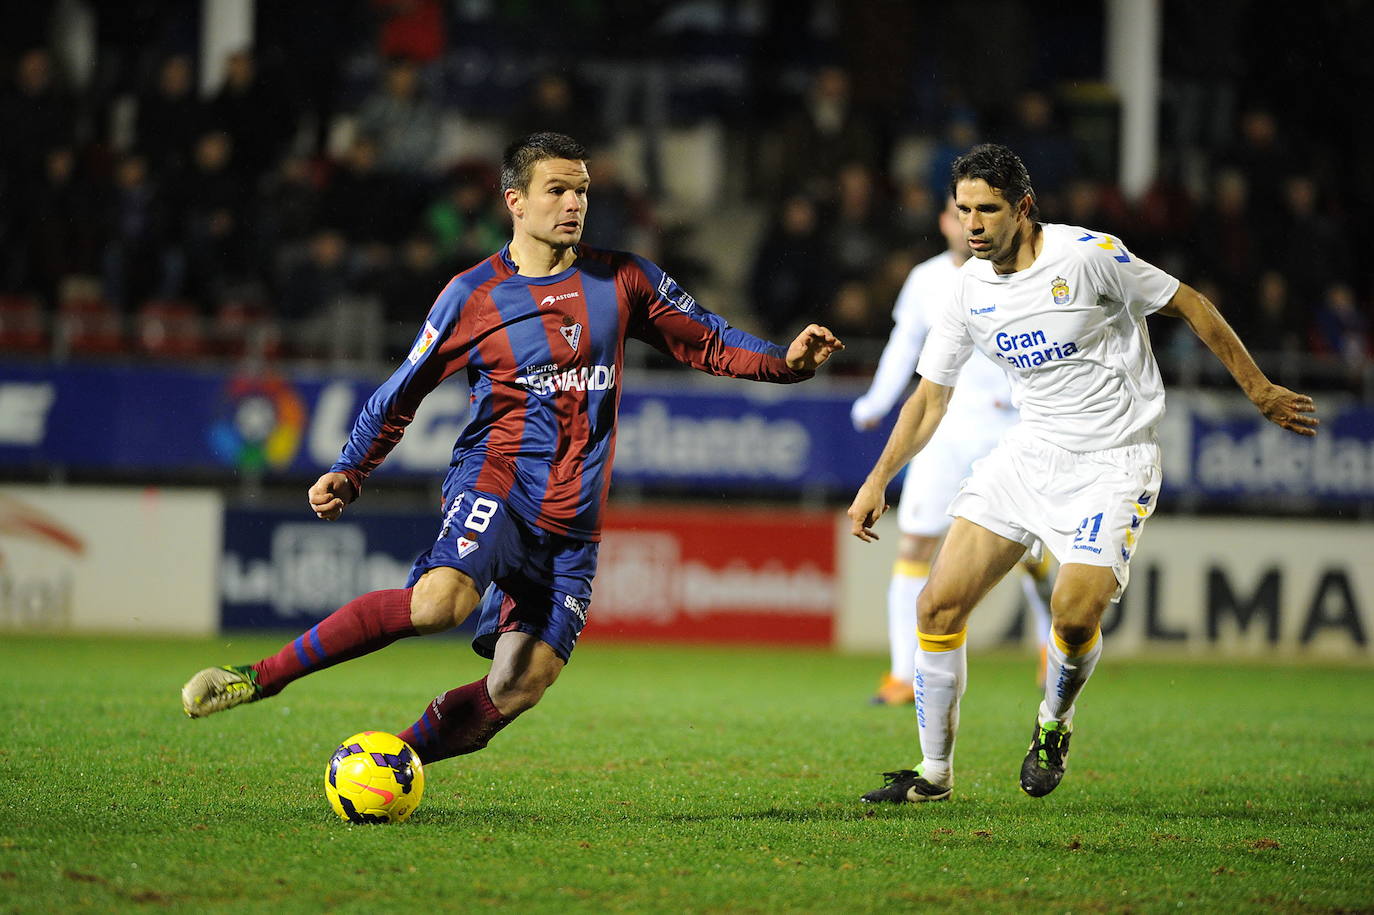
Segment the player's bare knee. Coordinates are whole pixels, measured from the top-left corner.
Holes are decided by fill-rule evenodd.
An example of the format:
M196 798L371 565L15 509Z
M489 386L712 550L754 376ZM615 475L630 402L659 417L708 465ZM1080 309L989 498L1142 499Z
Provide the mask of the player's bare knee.
M919 595L917 603L917 623L919 631L929 634L950 634L961 630L969 612L955 597L938 593L930 593L934 590L928 586Z
M449 630L462 623L471 612L480 598L468 577L450 569L435 569L425 574L415 586L412 592L411 607L411 623L420 634L429 634Z

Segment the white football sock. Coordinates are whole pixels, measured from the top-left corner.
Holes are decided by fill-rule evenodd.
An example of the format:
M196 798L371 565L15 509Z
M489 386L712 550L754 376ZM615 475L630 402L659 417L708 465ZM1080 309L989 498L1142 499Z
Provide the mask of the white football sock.
M1057 632L1052 632L1047 648L1047 660L1045 697L1039 709L1040 721L1045 722L1053 720L1069 723L1072 719L1075 699L1092 673L1102 653L1102 638L1100 628L1086 645L1071 645L1063 641Z
M894 567L888 590L888 614L891 663L890 673L896 679L911 683L915 673L915 657L917 646L917 599L926 582L929 571L929 563L906 560L898 560Z
M917 666L915 683L917 720L923 759L919 769L925 779L935 785L946 786L952 784L952 764L959 719L959 703L966 686L967 677L966 630L954 634L933 636L923 633L919 635L920 646L916 656Z

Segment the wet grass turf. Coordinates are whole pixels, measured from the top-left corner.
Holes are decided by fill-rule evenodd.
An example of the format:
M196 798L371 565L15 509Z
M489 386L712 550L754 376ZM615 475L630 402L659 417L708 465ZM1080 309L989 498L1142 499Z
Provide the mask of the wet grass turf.
M461 639L411 640L299 682L275 699L195 722L181 717L177 691L203 665L253 660L281 645L282 637L151 640L15 636L0 636L0 911L449 911L825 912L960 911L1374 911L1374 677L1359 667L1104 660L1082 699L1068 775L1057 792L1038 801L1015 785L1037 698L1030 659L1014 654L974 655L963 711L954 800L943 804L870 807L857 796L881 783L880 771L913 765L919 757L912 711L864 705L883 661L798 650L676 648L585 644L546 700L481 753L429 766L424 803L409 823L355 828L335 818L322 797L323 765L338 740L366 727L398 732L416 718L432 694L481 676L485 667Z

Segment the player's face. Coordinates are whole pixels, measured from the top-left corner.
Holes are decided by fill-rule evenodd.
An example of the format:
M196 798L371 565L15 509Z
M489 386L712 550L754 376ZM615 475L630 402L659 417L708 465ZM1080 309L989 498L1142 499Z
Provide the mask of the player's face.
M546 159L535 164L527 191L512 202L512 207L528 235L555 248L566 248L578 243L582 235L588 200L589 175L584 161L563 159Z
M993 262L994 266L1014 264L1025 232L1029 227L1028 210L1024 200L1015 204L1006 200L999 189L992 188L982 179L964 179L957 183L955 191L955 205L967 244L974 257Z

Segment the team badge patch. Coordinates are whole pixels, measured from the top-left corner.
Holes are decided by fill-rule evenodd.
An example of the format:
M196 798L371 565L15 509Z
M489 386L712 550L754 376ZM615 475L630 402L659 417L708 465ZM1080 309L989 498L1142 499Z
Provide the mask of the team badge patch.
M408 356L408 361L412 364L416 364L432 345L437 338L439 331L426 321L422 332Z
M560 333L573 350L577 350L582 330L582 326L579 322L560 327Z
M1067 304L1071 298L1071 292L1067 280L1062 277L1056 277L1052 282L1052 294L1054 303L1060 305Z
M466 536L460 536L457 540L456 544L459 557L464 557L478 548L479 544L476 540L470 539Z
M683 290L670 276L664 273L658 287L659 295L666 301L684 313L690 313L696 304L694 298Z

